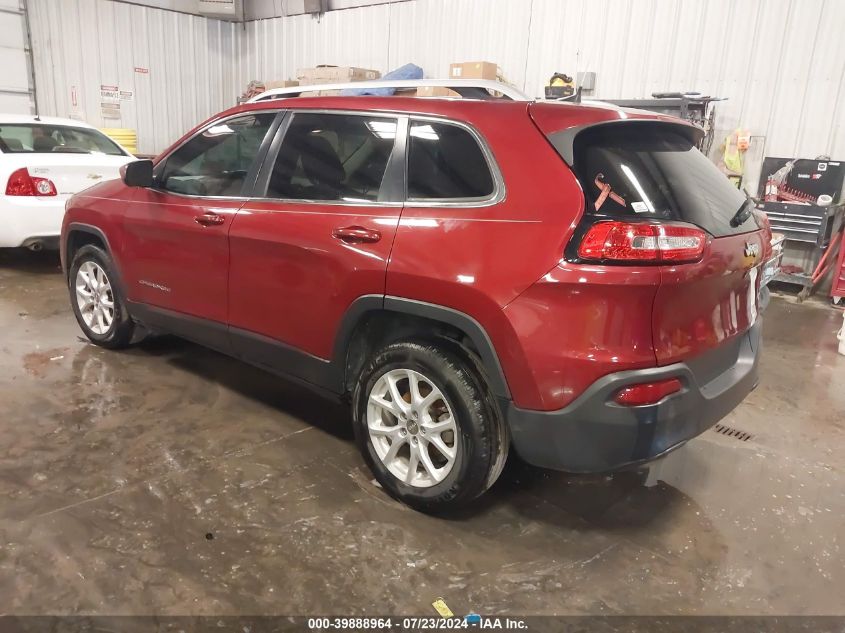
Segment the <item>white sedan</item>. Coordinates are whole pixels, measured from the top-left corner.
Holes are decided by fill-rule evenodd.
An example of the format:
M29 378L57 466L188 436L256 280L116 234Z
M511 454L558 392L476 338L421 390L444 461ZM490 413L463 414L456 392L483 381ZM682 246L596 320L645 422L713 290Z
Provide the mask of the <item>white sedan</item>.
M71 195L102 181L119 177L119 167L135 158L130 153L94 127L75 120L24 115L0 115L0 247L25 247L35 250L57 247L66 201Z

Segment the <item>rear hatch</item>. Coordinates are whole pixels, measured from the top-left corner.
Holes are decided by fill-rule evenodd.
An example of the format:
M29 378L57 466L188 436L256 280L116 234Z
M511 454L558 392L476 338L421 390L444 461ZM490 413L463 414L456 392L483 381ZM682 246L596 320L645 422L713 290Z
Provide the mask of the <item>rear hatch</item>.
M53 182L59 196L71 195L105 180L119 178L119 167L133 159L129 157L98 154L62 153L50 153L34 154L9 154L18 160L21 167L26 167L31 176L45 178Z
M573 169L585 193L586 211L566 255L576 261L585 259L615 265L651 263L661 268L661 281L652 306L654 351L659 366L700 355L714 348L739 348L739 336L749 330L758 318L763 266L771 252L769 223L751 199L738 189L696 147L701 131L678 121L630 120L588 126L573 134L572 129L547 135ZM584 241L595 240L598 234L598 250L583 248ZM604 224L605 230L592 231L599 224ZM605 227L616 226L615 233Z

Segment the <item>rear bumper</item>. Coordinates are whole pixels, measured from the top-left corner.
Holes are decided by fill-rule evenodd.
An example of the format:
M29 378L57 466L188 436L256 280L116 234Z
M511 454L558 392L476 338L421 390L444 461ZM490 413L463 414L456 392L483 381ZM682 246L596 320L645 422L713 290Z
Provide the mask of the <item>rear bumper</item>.
M51 245L55 243L60 234L67 196L45 197L14 197L0 195L0 247L15 247L26 246L34 241L51 239Z
M650 460L668 452L711 427L736 407L757 386L762 324L758 321L747 333L690 361L662 367L618 372L599 379L576 400L564 409L547 412L520 409L510 404L507 415L515 449L521 458L536 466L579 473L612 471L631 464ZM655 405L624 407L613 402L613 396L622 388L631 384L657 380L678 377L684 386L681 392L668 396Z

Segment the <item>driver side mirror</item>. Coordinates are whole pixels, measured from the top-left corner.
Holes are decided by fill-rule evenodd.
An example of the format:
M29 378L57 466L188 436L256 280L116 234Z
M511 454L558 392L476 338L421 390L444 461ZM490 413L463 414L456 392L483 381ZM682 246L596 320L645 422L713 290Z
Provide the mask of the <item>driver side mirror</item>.
M153 184L153 162L150 160L136 160L120 167L120 174L123 181L128 187L151 187Z

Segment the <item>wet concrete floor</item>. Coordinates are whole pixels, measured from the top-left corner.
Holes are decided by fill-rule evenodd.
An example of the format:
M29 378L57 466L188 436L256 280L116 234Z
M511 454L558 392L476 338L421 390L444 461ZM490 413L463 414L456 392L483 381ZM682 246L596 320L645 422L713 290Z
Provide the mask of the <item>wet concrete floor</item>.
M426 517L401 506L376 488L353 445L345 411L249 366L174 338L155 338L125 352L109 352L86 343L75 323L54 255L0 252L0 614L435 614L430 603L441 596L457 614L845 614L845 518L845 356L837 355L835 335L842 315L828 306L775 297L766 315L761 385L724 423L753 435L745 442L709 431L643 474L588 477L541 471L514 461L483 501L450 519Z

